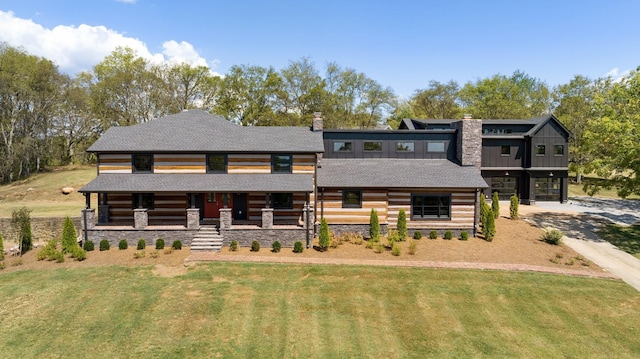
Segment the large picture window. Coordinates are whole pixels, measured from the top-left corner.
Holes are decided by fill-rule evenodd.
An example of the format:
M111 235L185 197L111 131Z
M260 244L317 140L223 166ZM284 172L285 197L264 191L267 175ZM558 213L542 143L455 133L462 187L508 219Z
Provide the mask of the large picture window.
M134 193L132 197L132 208L135 209L140 208L149 209L153 209L154 207L154 197L152 193Z
M414 152L414 147L415 149L414 142L398 142L396 146L396 151L399 152Z
M427 142L427 152L445 152L445 143L443 142Z
M412 194L412 206L411 219L451 219L451 195L438 195Z
M359 190L343 190L342 203L342 208L361 208L362 204L362 192Z
M133 154L132 159L133 169L134 173L151 173L153 166L153 156L150 154Z
M363 147L364 151L373 152L378 152L382 151L382 142L378 141L365 141L363 145Z
M272 207L275 209L293 209L293 193L273 193L272 196Z
M227 173L227 154L207 154L207 173Z
M292 155L289 154L285 155L279 154L273 154L272 157L272 173L292 173Z
M352 150L352 142L339 141L335 141L334 143L333 141L333 151L336 152L351 152Z

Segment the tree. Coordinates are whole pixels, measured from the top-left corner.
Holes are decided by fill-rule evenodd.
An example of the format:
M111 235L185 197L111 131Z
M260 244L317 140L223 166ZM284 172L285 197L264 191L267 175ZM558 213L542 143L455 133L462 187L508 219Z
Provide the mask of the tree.
M492 197L492 201L491 208L495 219L499 217L499 196L497 191L495 193L494 191Z
M598 88L594 82L588 78L577 74L568 84L564 84L555 88L552 96L555 105L554 112L556 116L571 133L569 140L569 164L570 170L576 172L576 181L581 184L584 167L590 162L590 157L587 151L588 147L585 141L584 134L591 119L595 118L595 114L594 102Z
M23 254L32 248L32 235L30 217L30 210L25 207L12 211L12 226L17 234L17 242L19 246L21 256Z
M290 126L297 126L309 122L313 117L313 113L320 110L322 105L322 99L325 94L324 83L322 79L314 65L307 56L295 61L291 61L288 66L279 72L283 82L280 110L286 119L286 124Z
M76 229L69 217L67 216L64 220L63 224L62 241L62 253L70 253L78 246Z
M402 241L406 239L407 235L407 227L406 214L404 210L405 209L400 209L398 214L397 225L398 236L400 241Z
M510 219L515 220L519 219L519 200L518 196L515 194L510 197Z
M376 210L372 208L370 214L370 225L369 223L370 240L373 242L378 242L380 239L380 228L378 215Z
M167 96L168 110L171 113L177 113L187 109L200 108L208 111L213 109L217 101L219 94L222 79L218 76L213 75L208 67L204 66L194 66L184 63L180 63L168 68L159 68L161 77L163 76L167 90L164 96Z
M483 224L484 222L485 214L486 210L488 207L485 196L483 193L480 193L479 209L480 215L480 220Z
M460 89L458 83L452 80L447 83L442 83L431 80L427 89L416 90L410 101L414 112L418 118L439 119L450 119L461 118L461 110L458 102L458 93Z
M604 92L596 96L595 103L596 110L600 118L590 120L587 129L584 133L584 140L589 146L588 150L591 157L590 161L585 167L585 173L594 173L601 177L601 181L589 181L585 183L585 188L589 194L595 194L602 188L616 188L619 196L624 198L633 194L640 195L640 67L618 82L605 81Z
M319 247L321 251L324 251L328 249L330 244L330 237L329 228L326 219L323 217L321 220L321 222L319 234Z
M0 232L0 261L3 261L4 259L4 247L2 234Z
M494 239L496 229L495 228L495 218L492 210L488 208L488 212L486 214L486 221L483 225L483 235L486 241L490 242Z
M460 90L459 94L464 113L472 114L474 118L491 119L510 119L538 117L550 112L551 103L550 92L547 86L543 81L531 77L520 71L516 71L509 77L498 74L490 78L482 79L474 83L468 83Z

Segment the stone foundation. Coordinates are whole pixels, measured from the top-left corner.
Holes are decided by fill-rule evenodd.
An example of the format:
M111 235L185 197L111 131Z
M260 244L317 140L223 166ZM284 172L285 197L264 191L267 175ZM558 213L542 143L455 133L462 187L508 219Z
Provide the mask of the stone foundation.
M260 228L252 229L236 229L222 230L220 231L224 238L223 246L229 246L232 240L236 240L241 247L251 247L252 240L257 240L260 244L261 248L266 249L271 249L272 244L277 240L281 243L282 247L293 247L296 241L301 241L306 248L305 228L300 227L298 228L281 228L264 229ZM309 246L313 245L313 237L310 233L309 240Z
M463 228L461 229L449 229L452 234L454 239L460 238L460 234L462 231L466 231L470 238L475 237L473 228ZM414 229L408 229L408 237L413 238L414 232L419 230L422 234L422 239L429 239L429 234L433 229L427 229L418 228ZM446 230L440 229L435 229L438 234L438 238L444 238L444 233L445 235Z
M370 232L369 228L369 224L329 224L329 228L330 232L332 232L336 235L341 235L345 233L350 232L360 234L365 238L369 238L369 234ZM386 236L388 224L380 224L381 234Z
M147 228L146 230L130 229L132 230L124 229L113 230L109 229L98 229L88 230L88 239L94 242L97 249L100 241L104 239L108 240L112 249L117 248L120 240L125 239L130 247L135 247L140 239L144 239L148 246L155 246L155 243L158 238L163 238L165 242L165 247L170 247L174 240L180 240L184 246L190 246L193 238L197 230L178 229L174 230L163 229L155 230Z

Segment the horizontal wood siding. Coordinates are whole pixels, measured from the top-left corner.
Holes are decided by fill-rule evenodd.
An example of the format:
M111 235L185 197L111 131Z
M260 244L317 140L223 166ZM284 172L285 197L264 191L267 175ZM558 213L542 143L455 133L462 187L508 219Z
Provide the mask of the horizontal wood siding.
M148 210L149 225L156 225L177 224L186 225L186 210L188 206L187 199L187 195L183 193L163 193L154 195L154 209Z
M98 168L99 174L104 173L132 173L131 154L100 154L98 158Z
M154 173L206 173L206 155L202 154L154 154Z
M378 214L379 222L383 224L387 222L387 214L388 210L387 201L387 189L373 190L362 190L362 204L361 208L342 208L342 190L336 189L325 189L323 194L318 193L319 199L319 206L316 220L320 221L322 214L329 224L369 224L371 209L376 209Z
M296 225L302 222L303 211L306 200L306 193L293 193L293 209L273 209L273 216L275 225L293 224ZM248 197L249 206L248 210L249 220L256 223L261 223L262 219L262 209L266 207L266 193L250 193Z
M232 174L233 173L237 174L242 173L271 173L271 154L228 154L228 173Z
M109 222L118 224L127 225L133 225L134 220L132 206L132 194L117 194L109 193L107 203L109 207Z
M315 166L316 156L315 154L293 154L293 165L292 172L296 174L301 173L313 174L315 170Z
M451 202L451 220L411 220L411 194L443 194L443 191L432 191L404 189L406 190L389 190L389 226L394 229L397 225L397 219L400 209L404 209L406 214L408 228L441 229L448 229L473 228L474 224L475 192L467 191L457 191L452 193Z

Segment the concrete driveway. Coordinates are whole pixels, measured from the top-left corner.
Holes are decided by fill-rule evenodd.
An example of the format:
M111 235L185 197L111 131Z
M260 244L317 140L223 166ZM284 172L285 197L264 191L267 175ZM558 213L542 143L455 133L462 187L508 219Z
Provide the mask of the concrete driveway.
M609 222L625 225L640 223L640 201L635 200L607 199L584 197L572 197L567 204L540 202L533 206L520 206L521 216L542 228L551 227L559 229L565 233L564 243L586 258L623 280L640 291L640 260L599 238L594 231ZM501 208L508 210L509 203L505 202L504 207L501 202Z

